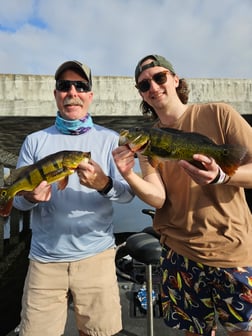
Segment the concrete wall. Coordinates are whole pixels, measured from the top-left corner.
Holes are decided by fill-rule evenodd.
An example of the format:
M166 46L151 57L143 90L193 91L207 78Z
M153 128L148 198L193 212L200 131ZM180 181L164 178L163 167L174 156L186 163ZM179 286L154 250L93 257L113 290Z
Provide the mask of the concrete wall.
M55 82L53 76L23 75L0 74L0 116L55 116L56 108L53 93ZM90 110L93 116L120 116L141 115L139 108L140 98L138 93L134 86L134 81L132 77L116 77L104 76L102 77L94 77L93 83L94 100ZM224 101L231 104L242 114L252 114L252 79L187 79L190 89L190 102Z

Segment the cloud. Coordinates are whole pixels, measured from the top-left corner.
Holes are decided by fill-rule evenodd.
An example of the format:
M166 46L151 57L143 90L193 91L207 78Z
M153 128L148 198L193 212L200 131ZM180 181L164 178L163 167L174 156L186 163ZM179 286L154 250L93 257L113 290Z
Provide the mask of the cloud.
M204 77L225 77L252 78L252 72L251 62L252 56L252 2L248 0L213 0L209 1L195 0L108 0L104 1L82 0L22 0L22 6L19 0L14 0L7 2L0 0L1 7L0 18L0 41L1 45L0 58L0 73L11 73L54 74L56 67L62 62L69 59L75 59L82 60L90 65L94 75L133 76L135 66L139 59L150 53L158 53L167 57L173 64L179 75L189 78Z

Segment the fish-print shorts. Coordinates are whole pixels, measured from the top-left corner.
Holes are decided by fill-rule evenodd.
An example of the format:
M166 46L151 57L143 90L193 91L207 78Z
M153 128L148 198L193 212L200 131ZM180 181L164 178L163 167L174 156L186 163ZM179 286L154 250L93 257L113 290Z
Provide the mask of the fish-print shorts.
M228 332L245 331L252 331L252 267L224 268L206 266L200 263L192 261L187 258L182 256L165 246L162 250L161 261L162 283L162 289L161 293L164 321L170 327L204 335L211 335L211 331L216 328L216 324L217 318Z

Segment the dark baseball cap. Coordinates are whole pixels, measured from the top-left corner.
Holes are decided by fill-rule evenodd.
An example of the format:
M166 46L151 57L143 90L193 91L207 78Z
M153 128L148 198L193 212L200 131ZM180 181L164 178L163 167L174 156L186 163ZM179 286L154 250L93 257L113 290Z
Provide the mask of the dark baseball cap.
M139 61L136 67L135 72L135 79L136 83L139 76L142 72L148 68L158 66L164 67L164 68L168 69L171 73L175 74L175 71L171 63L166 59L162 56L152 54L154 55L150 55L146 56ZM148 59L153 59L153 61L149 63L142 66L142 63Z
M82 76L87 79L90 85L91 88L92 84L92 80L91 69L85 64L75 60L71 61L67 61L61 64L58 68L55 73L55 80L58 80L61 74L66 70L71 69L75 70Z

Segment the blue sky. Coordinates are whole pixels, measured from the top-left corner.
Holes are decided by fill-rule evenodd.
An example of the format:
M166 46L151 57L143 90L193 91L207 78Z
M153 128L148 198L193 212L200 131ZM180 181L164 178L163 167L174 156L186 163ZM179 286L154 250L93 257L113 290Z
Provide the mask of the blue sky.
M101 76L133 76L136 63L142 57L151 53L161 54L170 60L179 76L187 78L252 78L252 0L246 0L65 0L0 0L1 9L0 14L0 73L53 75L57 66L66 60L75 59L85 62L91 67L94 75Z

